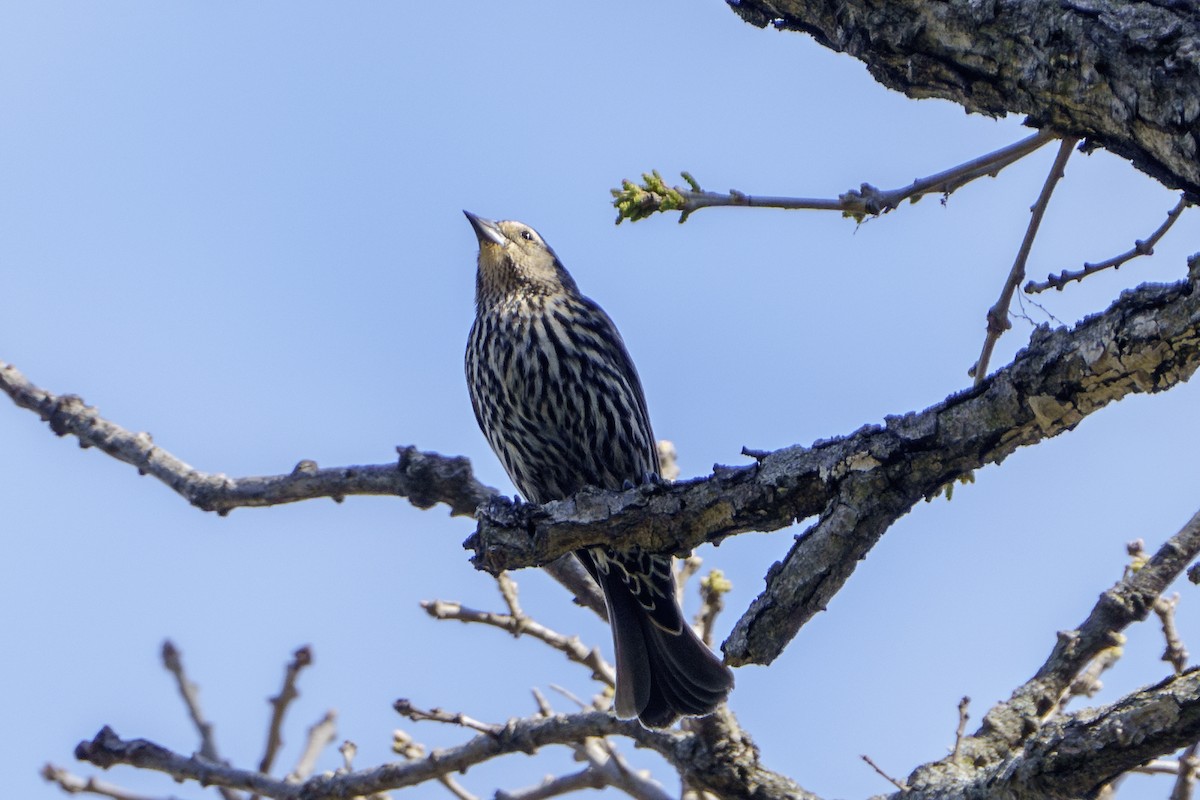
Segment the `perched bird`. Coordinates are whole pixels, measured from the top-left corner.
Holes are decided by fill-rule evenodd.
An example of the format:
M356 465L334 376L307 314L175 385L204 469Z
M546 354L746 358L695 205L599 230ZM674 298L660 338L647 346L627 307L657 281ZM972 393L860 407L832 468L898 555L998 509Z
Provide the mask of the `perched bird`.
M617 491L658 476L659 461L641 384L627 350L612 320L598 305L582 294L550 246L531 227L515 221L494 222L464 211L479 240L475 319L466 349L466 375L477 422L517 488L528 502L539 504L568 497L587 486ZM671 556L650 554L635 548L594 547L575 554L604 592L616 655L615 713L624 718L638 717L647 727L668 727L680 716L708 715L726 696L734 684L732 675L687 625L676 597Z

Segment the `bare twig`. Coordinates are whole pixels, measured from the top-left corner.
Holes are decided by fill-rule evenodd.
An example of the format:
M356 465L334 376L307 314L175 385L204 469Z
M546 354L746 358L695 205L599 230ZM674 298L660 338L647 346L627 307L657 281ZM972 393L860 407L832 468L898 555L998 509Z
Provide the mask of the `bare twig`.
M499 589L503 599L508 607L510 615L517 619L526 618L519 604L519 596L518 585L506 571L495 577Z
M596 702L590 703L586 702L568 689L558 684L550 684L549 688L556 692L564 698L575 705L579 709L584 711L591 710L606 710L607 706L602 707Z
M1060 291L1071 281L1081 281L1090 275L1109 268L1118 269L1126 263L1138 257L1152 255L1156 244L1172 227L1186 207L1192 204L1188 194L1182 194L1177 204L1167 212L1167 216L1163 223L1144 240L1136 240L1133 247L1128 251L1100 262L1085 262L1082 269L1075 271L1064 270L1057 275L1049 275L1046 280L1038 282L1031 281L1023 288L1026 293L1039 293L1052 288Z
M1123 634L1113 633L1111 638L1114 644L1101 650L1071 682L1059 706L1060 712L1073 697L1094 697L1104 686L1099 677L1114 665L1123 655L1126 638Z
M673 442L663 439L656 443L660 464L659 478L667 482L672 482L680 477L680 469L678 465L678 455L677 450Z
M494 800L543 800L586 789L601 789L607 785L602 774L590 767L567 775L547 777L543 782L536 786L513 791L496 791Z
M321 752L336 739L336 711L331 709L319 720L309 728L304 748L293 769L288 776L288 781L299 782L311 777Z
M393 734L393 751L409 761L416 761L426 756L426 747L412 738L408 733L402 730L395 730ZM450 775L446 774L437 777L438 782L460 800L478 800L475 796ZM346 769L349 771L349 762Z
M965 733L967 723L969 719L968 709L970 701L970 696L964 696L960 701L957 707L958 713L958 722L955 737L955 743L952 752L952 758L956 760L960 753L961 744Z
M449 712L439 708L435 708L427 710L418 708L408 698L400 698L394 702L393 707L399 714L414 721L431 721L464 727L485 734L493 735L502 729L502 726L478 721L461 713Z
M113 784L98 779L93 776L85 779L69 772L63 768L48 763L41 769L41 776L48 782L56 784L65 792L69 794L92 794L117 800L174 800L170 797L156 798L131 792Z
M876 773L895 786L902 792L908 789L907 783L893 777L880 768L868 755L864 754L860 756L862 760L870 766Z
M675 580L677 597L682 601L687 582L701 569L704 560L700 557L693 554L685 558L677 560L675 566Z
M124 741L106 726L92 741L80 742L75 756L105 769L120 763L165 773L177 779L246 790L279 800L322 800L335 797L357 797L410 786L462 771L471 766L508 753L529 752L546 746L575 743L589 736L622 735L665 756L676 768L689 769L687 756L678 745L682 735L645 729L635 720L620 720L603 711L510 721L496 733L481 734L458 746L434 751L416 761L387 764L346 774L319 775L299 784L273 778L260 773L213 763L198 755L186 757L144 739Z
M597 648L589 648L576 636L569 637L559 633L526 616L518 616L481 611L465 607L458 602L435 600L422 602L422 607L435 619L484 624L504 630L515 636L527 635L539 640L566 655L569 660L590 668L593 677L609 686L615 685L615 674L612 667L605 661Z
M1168 800L1192 800L1197 768L1200 764L1197 758L1197 742L1187 746L1179 758L1176 779Z
M299 673L306 667L312 664L312 651L308 645L297 648L285 670L284 680L279 694L269 699L272 711L264 754L259 764L259 772L269 776L275 759L282 744L282 724L288 707L299 695L296 684Z
M1129 574L1102 595L1085 621L1077 629L1059 632L1057 645L1035 676L1015 691L1010 699L996 706L985 715L983 727L964 742L968 756L989 759L997 752L1010 751L1045 718L1057 708L1074 679L1101 651L1119 644L1121 631L1134 622L1145 619L1163 590L1200 554L1200 512L1197 512L1178 533L1168 539L1141 568Z
M1172 665L1177 673L1181 673L1186 669L1189 656L1188 652L1179 635L1175 621L1175 611L1180 598L1177 592L1169 599L1161 596L1154 601L1153 610L1160 620L1166 644L1164 652L1161 658Z
M715 622L717 617L724 608L724 595L733 589L732 583L724 574L722 570L713 569L701 581L700 589L701 595L701 607L697 615L696 622L699 628L702 640L708 645L712 645Z
M1061 140L1058 152L1037 200L1031 209L1031 218L1014 262L997 303L987 312L987 333L980 357L969 374L973 375L975 385L979 386L987 376L987 368L995 345L1000 336L1011 327L1008 315L1014 293L1024 278L1028 257L1053 190L1063 174L1066 163L1078 139L1073 137L1068 137Z
M188 679L183 666L181 654L173 642L165 639L161 651L161 657L164 666L175 678L178 689L187 709L188 713L200 736L200 754L213 761L222 762L215 741L212 724L206 720L199 703L198 686ZM241 794L221 786L219 790L225 800L238 800Z
M324 497L340 500L349 495L394 495L408 498L418 508L428 508L444 502L454 514L471 516L479 505L498 491L475 481L468 459L448 457L410 447L398 447L399 463L319 469L313 461L302 461L287 475L233 478L217 473L201 472L154 444L148 433L135 433L105 419L77 395L55 395L32 384L13 366L0 361L0 389L19 406L37 413L58 436L72 435L78 438L81 447L95 447L115 458L135 466L141 474L153 475L198 508L224 515L236 507L266 506Z
M1040 131L1013 144L925 178L919 179L906 187L885 191L866 183L833 199L754 196L735 190L724 193L704 191L688 172L681 173L689 187L667 187L658 171L643 174L643 186L624 179L621 189L611 190L618 213L617 224L627 219L634 222L658 212L679 210L681 224L692 213L703 208L721 206L759 207L840 211L843 215L860 221L869 216L877 216L891 211L907 200L914 202L928 194L949 194L966 184L983 176L995 176L1002 169L1036 150L1054 138L1052 134Z

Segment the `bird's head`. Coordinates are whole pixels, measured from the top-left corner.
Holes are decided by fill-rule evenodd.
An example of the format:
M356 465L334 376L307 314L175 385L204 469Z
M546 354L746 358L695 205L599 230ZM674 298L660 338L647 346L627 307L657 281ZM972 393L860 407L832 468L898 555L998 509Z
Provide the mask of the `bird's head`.
M515 292L546 294L562 292L577 293L576 285L552 249L532 227L516 221L492 221L464 211L474 230L479 242L479 252L477 282L477 302L483 302L489 298L500 298Z

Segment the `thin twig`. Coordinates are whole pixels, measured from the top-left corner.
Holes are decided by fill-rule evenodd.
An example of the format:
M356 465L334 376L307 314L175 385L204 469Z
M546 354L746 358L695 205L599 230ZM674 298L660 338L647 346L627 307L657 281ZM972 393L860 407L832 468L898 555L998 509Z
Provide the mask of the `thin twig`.
M47 763L42 768L41 775L46 781L56 784L65 792L69 794L87 793L109 798L113 800L174 800L173 797L156 798L146 795L137 794L126 790L121 787L93 777L83 778L67 771L66 769Z
M396 729L393 733L393 751L408 761L416 761L426 757L427 749L424 744L416 741L406 731ZM437 777L438 782L460 800L479 800L474 795L449 774L444 774ZM349 762L346 769L349 771Z
M693 554L685 558L676 560L675 565L675 580L677 597L682 600L688 581L700 570L703 564L703 559Z
M524 618L525 616L519 604L519 594L518 585L507 572L503 572L495 577L501 595L509 609L510 615L516 618Z
M955 737L955 743L952 752L953 759L957 760L959 754L967 723L969 719L968 709L970 701L970 696L963 696L957 707L958 713L958 722Z
M1177 592L1170 598L1160 597L1156 599L1153 609L1160 620L1166 644L1161 660L1171 663L1177 674L1181 673L1186 669L1189 656L1188 652L1179 635L1175 621L1175 611L1180 597Z
M524 635L530 636L543 642L566 655L569 660L587 667L592 671L593 678L610 686L615 685L615 673L611 665L606 662L597 648L589 648L576 636L569 637L559 633L526 616L518 616L481 611L465 607L458 602L435 600L421 602L422 607L433 617L442 620L455 620L467 623L478 623L505 630L517 637Z
M1100 677L1106 671L1114 666L1124 653L1126 638L1123 634L1113 633L1111 638L1114 643L1100 651L1076 677L1070 683L1059 706L1060 712L1073 697L1093 697L1104 687Z
M1132 770L1140 774L1157 775L1178 775L1180 764L1176 759L1155 759Z
M187 678L180 651L169 638L162 644L161 655L163 665L175 678L178 689L187 709L188 713L200 736L200 754L211 760L224 763L216 746L212 724L207 721L199 703L198 686ZM219 791L226 800L239 800L241 794L225 787L219 787Z
M568 775L548 777L538 786L512 791L499 790L495 794L495 800L543 800L586 789L601 789L607 785L602 775L590 767Z
M82 448L94 447L161 481L199 509L224 515L236 507L260 507L326 497L339 501L350 495L389 495L406 497L418 508L428 508L440 502L449 505L452 514L472 516L479 505L499 492L475 480L467 458L446 456L409 447L396 448L399 456L397 463L319 469L313 461L303 460L288 474L236 478L198 470L157 445L148 433L135 433L105 419L76 395L55 395L32 384L14 366L0 361L0 391L8 395L17 406L34 411L58 436L74 435Z
M905 791L909 788L904 781L894 778L884 771L867 755L864 754L860 756L863 761L873 768L875 772L898 788L901 791Z
M643 174L643 185L638 185L628 180L622 181L622 188L611 190L618 213L617 225L624 220L637 221L658 212L679 210L681 224L692 213L703 208L721 206L766 207L786 209L833 210L860 221L869 216L877 216L891 211L907 200L914 202L928 194L948 195L964 185L983 176L995 176L1002 169L1038 149L1056 137L1049 132L1039 131L1017 142L928 177L916 180L908 186L885 191L866 183L833 199L754 196L732 189L727 193L704 191L688 172L681 173L689 187L667 187L658 171Z
M461 713L449 712L439 708L425 710L417 707L407 698L400 698L394 702L393 707L399 714L414 721L430 721L460 726L486 734L496 734L503 726L478 721Z
M1197 753L1198 743L1193 743L1185 749L1178 759L1178 764L1176 780L1169 796L1169 800L1192 800L1198 764Z
M264 754L259 764L259 771L265 775L269 775L278 752L282 745L282 724L288 707L299 695L295 685L300 672L312 663L312 651L308 645L297 648L285 671L284 682L278 695L269 699L272 711Z
M1021 741L1012 737L1036 729L1037 723L1057 709L1071 684L1084 668L1105 649L1118 645L1123 639L1120 634L1129 624L1146 619L1156 598L1200 553L1200 512L1197 512L1176 534L1171 537L1136 571L1131 572L1102 594L1085 621L1074 630L1060 631L1056 645L1048 658L1031 679L1014 691L1011 698L987 711L982 728L963 742L969 758L981 748L1014 747Z
M248 790L263 796L287 800L355 797L416 785L444 775L461 772L474 765L508 753L529 752L544 746L570 744L589 736L623 735L664 756L677 769L690 769L689 756L680 748L681 734L644 729L636 720L620 720L607 713L595 711L547 718L538 717L509 721L500 734L481 734L460 745L435 751L418 760L406 763L391 763L346 774L317 775L298 785L253 771L215 764L199 756L184 756L144 739L124 740L109 728L102 729L94 739L78 744L75 757L105 769L121 763L168 774L177 779Z
M1026 293L1039 293L1052 288L1060 291L1071 281L1081 281L1090 275L1109 268L1118 269L1126 263L1138 257L1152 255L1156 244L1170 230L1185 208L1192 204L1187 194L1182 194L1177 204L1167 212L1166 220L1149 236L1143 240L1135 240L1134 246L1128 251L1100 262L1085 262L1082 269L1075 271L1064 270L1057 275L1048 275L1046 280L1038 282L1031 281L1023 288Z
M607 710L594 703L587 703L575 694L566 688L558 684L550 684L549 688L558 693L581 710L585 711L590 710Z
M732 583L724 574L722 570L712 569L701 581L700 587L701 601L701 607L697 615L696 624L699 628L702 641L707 645L712 646L716 618L724 608L724 596L733 589Z
M979 386L987 376L987 369L995 344L1002 334L1011 327L1008 315L1014 293L1024 278L1028 257L1050 198L1057 183L1062 176L1068 159L1078 139L1074 137L1066 137L1060 143L1059 150L1037 200L1031 209L1031 218L1014 262L997 303L987 312L987 333L979 359L969 372L974 378L974 386Z
M293 769L288 776L288 780L299 782L304 780L312 775L321 752L336 739L336 710L330 709L325 715L308 729L305 746Z

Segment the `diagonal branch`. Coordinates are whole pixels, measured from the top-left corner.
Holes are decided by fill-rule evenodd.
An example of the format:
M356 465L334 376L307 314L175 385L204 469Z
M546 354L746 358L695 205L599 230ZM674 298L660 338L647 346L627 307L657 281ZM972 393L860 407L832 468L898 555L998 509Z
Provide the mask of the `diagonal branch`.
M999 298L987 314L986 334L980 357L969 372L974 378L974 385L979 386L986 377L989 363L995 344L1003 333L1011 327L1008 317L1012 299L1018 287L1025 276L1028 257L1053 191L1064 172L1066 163L1078 140L1068 136L1061 141L1058 152L1037 199L1031 209L1031 217L1014 261Z
M1102 594L1086 620L1074 630L1060 632L1057 643L1048 659L1031 679L1013 693L1012 698L987 712L979 731L964 741L964 752L977 759L1015 748L1029 732L1030 722L1043 719L1056 708L1073 681L1096 656L1114 643L1116 637L1132 623L1146 619L1164 590L1200 553L1200 512L1196 512L1177 534L1168 539L1149 561Z
M272 711L264 753L259 765L259 771L267 775L271 772L275 759L283 743L282 738L283 721L290 704L300 696L296 684L301 671L312 664L313 659L311 647L305 645L294 651L292 659L285 669L284 681L279 694L269 699Z
M818 513L822 520L768 576L768 586L739 622L724 649L731 664L770 663L803 623L820 610L886 528L887 522L947 483L987 464L1000 462L1017 449L1070 430L1086 416L1132 393L1163 391L1187 380L1200 365L1200 295L1188 281L1166 286L1149 286L1127 293L1108 310L1069 329L1036 331L1029 346L979 387L952 396L922 412L889 418L884 426L868 426L849 436L757 455L757 465L720 469L711 477L669 485L649 485L621 493L583 492L566 500L535 507L495 501L481 509L479 530L467 540L477 567L492 572L544 563L575 548L616 541L662 552L681 551L740 532L776 530Z
M215 742L212 723L208 722L199 703L198 686L187 678L179 650L171 640L165 640L161 649L161 658L164 666L175 678L178 689L187 709L188 713L200 736L201 742L199 751L202 756L213 761L222 761ZM225 800L239 800L239 794L223 787L219 790Z
M539 507L514 505L474 481L467 461L404 449L399 467L385 466L316 471L315 482L283 500L250 500L236 488L243 482L289 483L296 475L237 481L211 475L220 485L207 507L287 501L326 494L325 475L342 484L339 493L376 493L379 487L359 475L390 473L393 490L422 506L445 501L457 512L479 499L493 498L479 513L479 529L468 541L477 567L493 572L547 563L580 547L602 544L636 544L650 551L678 552L740 532L776 530L818 513L826 529L848 535L801 538L781 565L770 572L766 588L743 617L724 646L730 664L771 663L803 623L822 609L893 519L922 497L931 496L949 482L989 463L998 463L1017 449L1071 429L1089 414L1131 393L1164 391L1188 379L1200 365L1200 297L1191 282L1146 287L1127 293L1107 310L1067 330L1037 329L1028 347L980 386L952 396L932 407L805 448L795 446L756 455L757 465L718 469L711 477L667 485L650 485L620 493L589 491ZM150 465L169 486L188 479L193 470L172 471L147 437L134 435L102 419L76 398L57 398L31 385L13 367L0 366L0 387L21 406L34 409L59 433L72 433L123 460ZM145 445L138 459L121 450L127 444ZM1194 282L1200 259L1189 261Z
M1200 738L1200 671L1192 670L1129 695L1101 709L1085 709L1049 722L1023 747L1009 753L1008 758L994 768L977 771L958 797L1015 797L1068 798L1091 797L1103 785L1155 757L1170 753Z
M614 669L604 659L598 648L589 648L576 636L567 636L545 626L524 614L503 614L472 609L452 601L434 600L421 602L422 608L432 617L439 620L457 620L464 623L479 623L504 630L516 637L527 635L539 640L562 653L571 661L587 667L594 679L610 687L615 685Z
M1118 255L1099 262L1086 262L1081 270L1074 271L1064 270L1057 275L1048 275L1046 280L1039 282L1031 281L1025 285L1024 292L1031 294L1039 293L1052 288L1062 291L1069 282L1083 280L1092 274L1109 268L1117 269L1137 257L1153 255L1155 246L1177 221L1186 207L1192 204L1193 198L1185 192L1174 207L1167 212L1167 216L1163 223L1145 239L1136 240L1132 248Z

